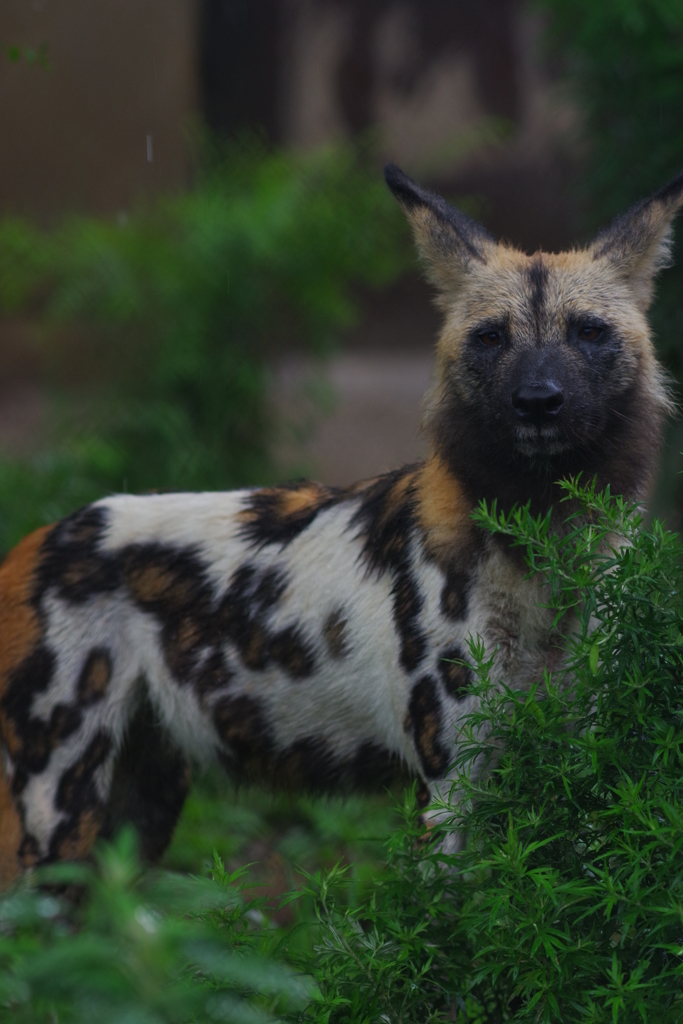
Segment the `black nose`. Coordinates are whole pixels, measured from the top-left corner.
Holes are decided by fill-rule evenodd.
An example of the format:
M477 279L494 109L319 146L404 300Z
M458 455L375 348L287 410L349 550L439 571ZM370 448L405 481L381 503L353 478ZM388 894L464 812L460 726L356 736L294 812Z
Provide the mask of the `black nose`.
M551 421L560 411L564 404L564 395L562 389L553 382L547 382L541 385L532 384L523 386L514 392L511 398L511 404L516 414L522 421L533 424L539 427Z

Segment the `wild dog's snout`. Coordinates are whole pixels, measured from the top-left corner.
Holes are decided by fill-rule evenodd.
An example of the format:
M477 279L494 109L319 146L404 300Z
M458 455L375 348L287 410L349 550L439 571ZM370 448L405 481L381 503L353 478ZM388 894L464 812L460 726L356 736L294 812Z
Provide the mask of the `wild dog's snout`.
M565 386L568 369L557 347L553 346L550 351L526 352L519 358L509 384L510 403L515 419L525 425L540 428L556 423L559 415L565 405Z
M563 388L552 380L539 384L525 384L515 390L511 397L511 405L516 415L522 422L541 427L546 424L552 423L564 405L565 401Z

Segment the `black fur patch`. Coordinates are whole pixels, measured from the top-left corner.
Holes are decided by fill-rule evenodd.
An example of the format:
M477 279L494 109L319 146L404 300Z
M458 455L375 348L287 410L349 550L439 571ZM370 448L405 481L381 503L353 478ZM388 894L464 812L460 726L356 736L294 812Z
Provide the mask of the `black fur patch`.
M141 608L154 612L163 619L181 615L191 609L205 618L211 611L211 591L207 582L204 566L191 548L178 548L156 544L130 545L122 550L120 557L123 568L123 577L132 596Z
M360 506L353 518L352 525L359 527L359 535L363 540L363 557L370 571L382 576L388 570L402 567L407 561L407 550L415 528L415 491L411 480L402 488L403 479L413 474L415 467L409 466L384 475L372 483L361 496Z
M52 740L55 745L67 738L79 729L82 722L83 715L80 707L76 705L69 705L58 702L53 708L50 718L50 731Z
M36 866L41 859L39 845L36 838L31 833L25 833L20 844L18 852L18 858L24 869Z
M93 774L105 761L111 749L111 737L101 729L94 737L81 757L64 772L58 785L55 801L57 809L64 812L75 811L89 805L97 799L94 785Z
M125 824L132 824L138 833L141 855L145 861L154 862L162 856L171 839L189 788L189 769L183 757L164 733L148 700L144 700L129 726L123 745L117 756L102 832L103 838L113 838Z
M362 556L370 571L381 577L386 571L391 572L393 580L392 592L394 619L401 645L400 660L402 667L410 673L416 669L425 655L427 640L419 625L419 616L425 602L411 571L410 556L410 544L416 530L414 486L410 480L404 482L404 478L412 476L413 466L383 476L362 495L361 505L354 517L353 524L359 527L363 545Z
M193 687L202 703L213 693L228 686L233 678L233 673L226 662L223 652L219 649L214 649L199 668L193 681Z
M70 817L59 824L52 837L46 860L82 859L90 854L93 846L101 831L106 812L104 804L95 798L88 803L81 803L78 808Z
M386 748L373 742L367 741L360 745L348 769L348 775L351 786L354 790L359 790L371 792L380 791L390 785L403 772L399 757Z
M464 660L464 656L460 647L454 645L441 652L439 656L439 670L445 690L452 698L461 699L465 696L471 682L472 670L467 664L458 664Z
M424 602L416 582L410 573L405 569L396 573L393 589L394 617L401 640L400 663L407 673L414 671L423 659L427 648L427 639L418 624L418 618Z
M276 567L271 567L262 571L255 588L254 593L255 606L263 613L276 605L281 599L287 587L287 582L284 572Z
M258 701L244 693L233 696L229 695L221 698L213 709L213 721L219 736L226 745L233 757L222 758L223 764L232 776L250 781L263 778L267 765L272 762L273 743L269 725L262 707Z
M537 322L542 312L545 300L545 292L549 276L547 267L543 263L541 258L537 257L529 266L526 273L531 289L531 307L534 318Z
M468 601L469 574L460 571L449 567L440 598L440 609L442 614L451 621L462 621L467 617Z
M404 775L399 757L383 747L369 741L362 743L350 758L340 759L327 741L315 736L307 736L297 740L285 749L278 752L263 750L261 758L251 760L246 780L264 782L276 788L295 792L322 793L332 791L352 791L379 792ZM226 760L225 765L228 771L239 778L245 778L242 762L237 766Z
M32 716L31 708L36 695L48 689L54 673L55 657L45 646L38 646L10 676L9 683L1 703L5 726L4 730L9 751L15 763L13 786L15 793L20 791L26 783L28 774L43 772L55 743L51 722Z
M241 535L254 546L261 547L268 544L277 544L284 548L311 524L321 510L328 508L342 500L346 494L345 490L326 487L306 481L299 481L280 487L252 491L240 516L243 522Z
M308 677L313 673L315 666L315 660L312 648L299 629L295 627L288 627L274 634L270 642L268 651L269 657L277 664L293 679L298 680Z
M314 793L326 792L331 790L377 792L388 786L401 775L400 759L386 748L369 741L362 743L351 758L343 760L338 758L326 742L316 737L307 737L297 741L278 755L274 762L272 780L277 787Z
M111 679L112 663L109 651L103 648L95 648L89 653L78 680L77 689L78 699L83 706L88 706L101 700L105 695Z
M82 603L94 594L113 591L121 585L121 579L116 558L99 552L98 545L106 525L106 514L103 508L86 507L63 520L54 527L45 541L38 580L38 600L47 589L54 587L62 598L73 603Z
M448 755L441 741L442 711L435 679L431 676L425 674L414 686L412 690L404 727L407 732L411 732L426 778L442 778L449 763Z
M315 666L313 646L300 629L293 626L271 634L266 615L281 598L288 586L284 572L274 567L258 571L253 565L247 564L240 567L234 574L229 587L222 600L216 616L217 634L234 642L245 666L254 671L264 670L271 661L279 664L292 678L299 679L311 675Z
M318 737L306 737L296 741L277 755L268 773L269 781L278 788L293 792L302 790L314 793L328 791L339 781L339 767L329 746L324 740Z
M322 632L329 652L332 658L337 659L343 658L348 652L348 642L346 633L347 629L347 621L343 611L340 609L336 609L328 615L323 625Z
M84 857L90 850L101 829L105 816L105 807L97 792L94 777L95 771L104 764L111 750L112 743L110 735L101 729L93 738L82 756L65 771L59 782L55 799L55 807L64 813L64 817L55 830L51 838L47 860Z
M259 635L263 634L263 629L258 630L256 636L252 636L252 624L262 621L262 607L254 598L254 593L257 587L257 570L250 563L239 567L234 573L227 591L221 601L216 618L216 625L219 634L231 640L237 647L243 660L249 667L265 665L265 655L260 656L257 649L263 649L263 643L258 642Z

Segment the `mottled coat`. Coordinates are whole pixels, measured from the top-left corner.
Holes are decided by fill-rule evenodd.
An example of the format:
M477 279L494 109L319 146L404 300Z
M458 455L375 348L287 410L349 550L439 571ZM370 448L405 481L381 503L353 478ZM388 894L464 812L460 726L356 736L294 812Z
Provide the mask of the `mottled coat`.
M503 506L529 501L539 510L553 506L557 478L580 470L632 498L643 499L655 468L661 422L670 402L652 349L646 317L654 274L666 258L669 227L683 190L681 177L623 217L584 250L529 256L492 240L483 229L390 166L386 179L408 214L445 316L425 425L432 452L425 462L341 491L306 482L265 490L107 498L25 538L0 567L0 884L7 884L24 868L47 860L86 856L98 835L111 835L124 820L136 824L147 856L159 856L172 834L188 785L188 763L219 760L234 776L314 789L382 784L401 763L433 788L447 777L462 714L470 707L467 637L480 636L495 659L494 678L523 686L557 663L561 652L536 579L526 580L518 558L474 527L469 514L482 496Z

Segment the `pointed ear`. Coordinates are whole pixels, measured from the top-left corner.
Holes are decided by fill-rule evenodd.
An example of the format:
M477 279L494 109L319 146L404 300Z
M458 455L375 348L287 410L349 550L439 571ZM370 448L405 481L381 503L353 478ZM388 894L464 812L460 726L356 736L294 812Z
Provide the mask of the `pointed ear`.
M683 172L647 199L639 202L600 233L592 245L594 259L607 260L615 267L634 293L638 303L645 312L652 299L654 279L658 271L672 264L672 248L673 220L683 202Z
M486 263L486 250L494 241L483 227L449 204L441 197L421 187L394 165L389 163L385 168L385 180L403 208L412 226L418 250L426 264L427 276L440 291L449 293L458 288L473 261Z

